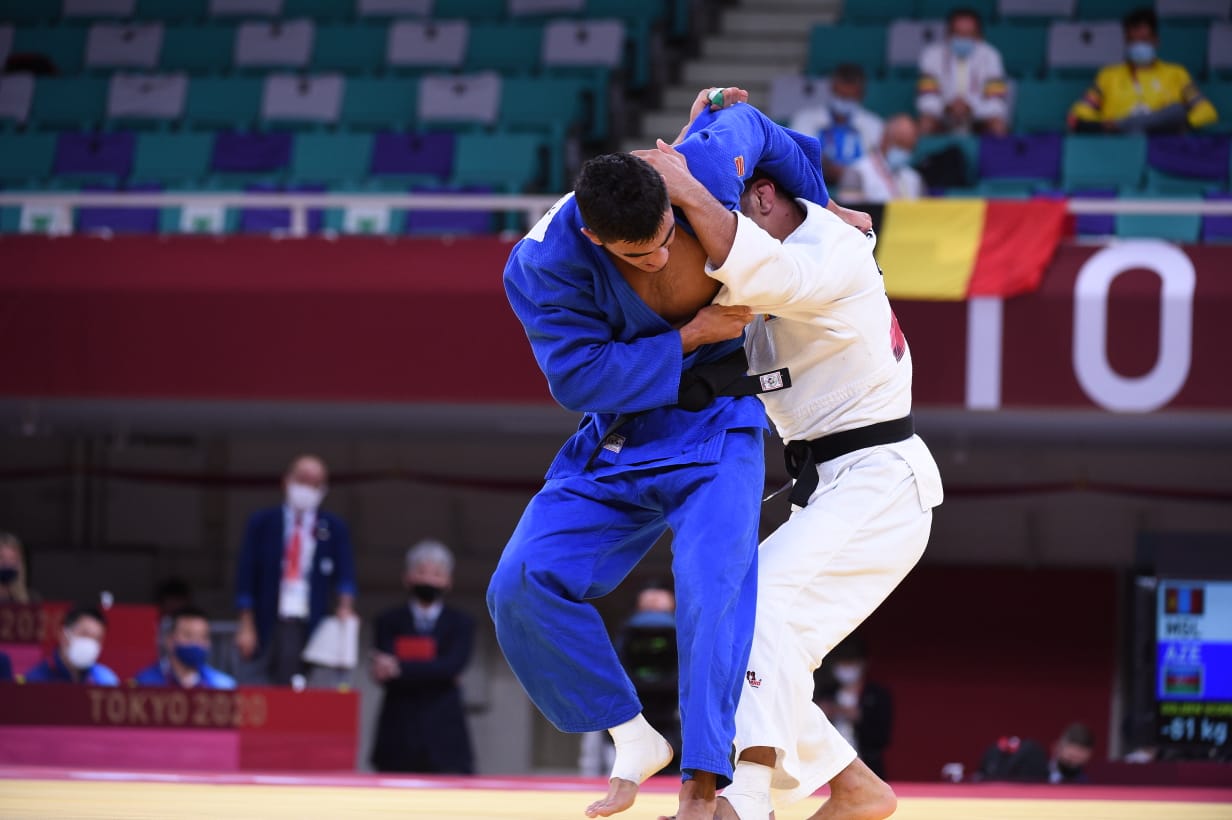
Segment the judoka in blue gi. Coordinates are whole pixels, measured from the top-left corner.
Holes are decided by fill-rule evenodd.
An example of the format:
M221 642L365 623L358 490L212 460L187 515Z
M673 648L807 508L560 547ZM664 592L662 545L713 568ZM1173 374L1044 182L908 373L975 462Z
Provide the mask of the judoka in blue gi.
M670 746L641 716L641 705L591 601L613 591L669 527L673 530L673 572L676 580L683 774L679 819L712 816L715 789L730 781L735 707L750 649L755 601L759 509L764 481L764 410L755 396L716 396L708 403L679 406L689 369L726 360L741 349L740 334L752 315L745 308L708 306L718 287L704 273L705 252L675 219L661 177L647 163L626 153L596 157L583 167L574 192L561 198L515 247L504 271L505 290L558 403L585 414L578 430L562 447L507 545L489 586L487 600L502 650L532 701L557 728L566 732L610 731L617 749L609 794L586 809L587 816L608 816L631 806L640 783L671 760ZM758 166L816 203L830 202L820 173L817 141L781 128L747 104L712 110L702 92L678 147L715 198L736 210L745 181Z

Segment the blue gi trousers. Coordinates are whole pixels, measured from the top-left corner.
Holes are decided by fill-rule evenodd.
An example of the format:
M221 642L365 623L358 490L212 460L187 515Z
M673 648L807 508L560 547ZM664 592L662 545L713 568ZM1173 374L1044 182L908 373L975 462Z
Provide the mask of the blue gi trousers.
M756 562L761 494L764 483L763 432L759 429L727 430L718 461L636 469L635 465L613 473L582 474L549 480L529 504L501 558L488 588L487 601L501 648L527 694L546 717L562 732L584 732L608 729L635 717L643 709L612 645L600 615L588 601L608 594L627 576L668 527L672 528L682 736L681 767L687 777L700 770L717 774L720 787L730 781L735 708L746 670L756 605Z

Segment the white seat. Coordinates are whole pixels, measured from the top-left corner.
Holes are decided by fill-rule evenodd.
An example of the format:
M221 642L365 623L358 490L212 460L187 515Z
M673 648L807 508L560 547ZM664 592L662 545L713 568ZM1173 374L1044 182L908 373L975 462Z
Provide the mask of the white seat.
M32 73L22 73L0 74L0 120L10 120L20 123L24 123L28 116L34 93L35 78Z
M1076 7L1076 0L998 0L998 13L1000 17L1012 16L1017 17L1037 16L1051 18L1068 18L1073 17Z
M311 55L316 25L310 19L297 20L265 22L252 21L241 24L236 33L234 57L235 65L243 67L306 66Z
M891 67L916 67L921 53L926 46L944 39L946 35L946 23L942 20L894 20L888 30L886 50L887 65Z
M544 66L604 66L615 68L622 64L625 35L624 22L614 19L576 20L561 19L551 21L545 26L541 52L541 61Z
M490 125L497 122L501 89L501 76L496 72L481 72L464 75L426 75L419 80L418 117L421 122L469 122Z
M1232 69L1232 23L1224 22L1213 22L1210 27L1208 34L1208 66L1211 70L1222 69Z
M1124 57L1124 38L1121 23L1113 21L1095 21L1091 22L1054 22L1049 26L1048 35L1047 66L1051 68L1082 68L1097 69L1103 66L1121 61Z
M398 16L431 17L433 9L433 0L357 0L357 12L359 16Z
M92 68L154 68L158 63L163 41L163 27L160 22L140 24L96 23L90 26L87 37L85 65Z
M423 66L458 67L463 63L469 37L469 24L464 20L432 22L402 20L391 25L388 32L386 60L389 65L402 66Z
M79 17L99 18L104 17L131 18L135 15L136 5L136 0L63 0L61 15L66 18Z
M307 75L287 74L271 74L265 78L260 116L266 121L279 120L311 121L325 123L336 122L340 112L346 80L340 73Z
M777 122L788 123L798 110L825 105L830 95L828 78L806 76L798 74L784 74L773 77L770 84L769 101L766 112L769 117Z
M188 76L182 73L153 75L141 74L115 73L110 77L107 106L107 119L128 118L177 120L183 115L188 86Z
M212 16L256 16L279 17L282 12L283 0L210 0L208 13Z

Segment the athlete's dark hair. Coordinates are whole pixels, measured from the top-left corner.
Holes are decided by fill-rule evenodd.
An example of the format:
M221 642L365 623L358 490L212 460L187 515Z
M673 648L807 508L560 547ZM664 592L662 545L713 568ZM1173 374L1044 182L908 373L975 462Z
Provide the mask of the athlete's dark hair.
M1159 29L1158 17L1155 10L1150 7L1140 7L1129 12L1122 20L1123 30L1127 33L1133 28L1141 25L1145 25L1149 27L1153 35L1158 35Z
M204 610L198 607L189 605L182 607L174 611L171 615L171 621L173 626L178 624L181 619L200 619L208 621L208 616Z
M645 161L625 152L597 156L583 164L574 188L576 202L586 227L603 241L648 242L655 238L662 226L664 214L669 204L667 189L660 174Z
M64 617L62 623L63 627L70 628L83 618L88 617L96 620L105 627L107 623L105 616L97 606L88 605L78 605L69 610Z
M1081 723L1073 723L1067 727L1062 735L1062 740L1088 749L1093 749L1095 741L1093 733L1088 727Z
M957 7L950 10L946 19L947 27L947 31L953 28L953 26L957 19L964 17L970 18L974 20L976 24L977 30L982 36L983 32L983 24L982 17L976 9L969 7Z

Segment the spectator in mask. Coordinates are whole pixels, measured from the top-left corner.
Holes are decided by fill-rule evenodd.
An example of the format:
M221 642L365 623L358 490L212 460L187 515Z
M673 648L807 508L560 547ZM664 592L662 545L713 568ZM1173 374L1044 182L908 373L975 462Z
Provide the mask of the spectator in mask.
M220 689L234 689L236 685L234 679L209 665L210 635L208 619L203 611L194 607L184 607L172 614L170 628L164 640L164 651L162 659L138 673L134 679L136 684L144 686L165 686L185 688Z
M866 79L863 68L855 63L843 63L836 67L830 78L830 93L824 105L806 107L795 113L790 122L791 129L818 138L822 145L823 174L828 185L837 185L845 169L880 144L884 127L883 119L863 106Z
M918 128L910 115L900 114L889 119L882 142L874 150L851 165L845 173L842 182L845 198L864 203L884 203L894 199L917 199L925 192L922 177L910 164L918 139Z
M321 458L302 454L291 463L283 479L284 504L257 512L249 519L239 555L236 580L236 603L238 611L236 646L242 658L253 661L247 675L255 682L285 685L308 671L300 657L315 626L332 609L339 618L354 618L355 574L349 529L340 517L319 508L327 492L327 469Z
M19 604L38 603L40 599L37 594L28 589L25 553L21 542L14 534L0 532L0 603L14 603Z
M884 757L885 749L890 745L893 721L892 697L886 688L868 679L866 675L867 657L864 645L858 636L852 635L838 644L815 675L815 699L835 727L854 746L860 758L880 779L887 779Z
M372 676L385 688L371 761L379 771L472 774L474 769L459 677L472 656L475 622L469 615L445 604L444 598L452 587L454 558L450 550L438 541L424 540L410 549L406 555L404 581L410 597L406 604L382 613L375 622L375 645L371 665Z
M1001 55L997 49L983 40L981 18L974 9L956 8L947 16L947 36L943 41L930 44L922 50L918 64L917 103L921 131L926 134L978 132L1001 136L1008 132L1007 86Z
M117 686L120 682L116 674L109 668L98 662L106 632L106 618L98 608L91 606L77 606L68 612L63 619L59 644L49 657L30 670L25 676L26 683L71 683L104 686Z
M1154 10L1148 7L1132 11L1123 20L1126 49L1126 61L1100 69L1093 86L1070 109L1069 125L1072 130L1083 132L1126 132L1177 133L1210 125L1217 120L1217 112L1207 98L1198 90L1184 66L1158 60L1158 20Z

